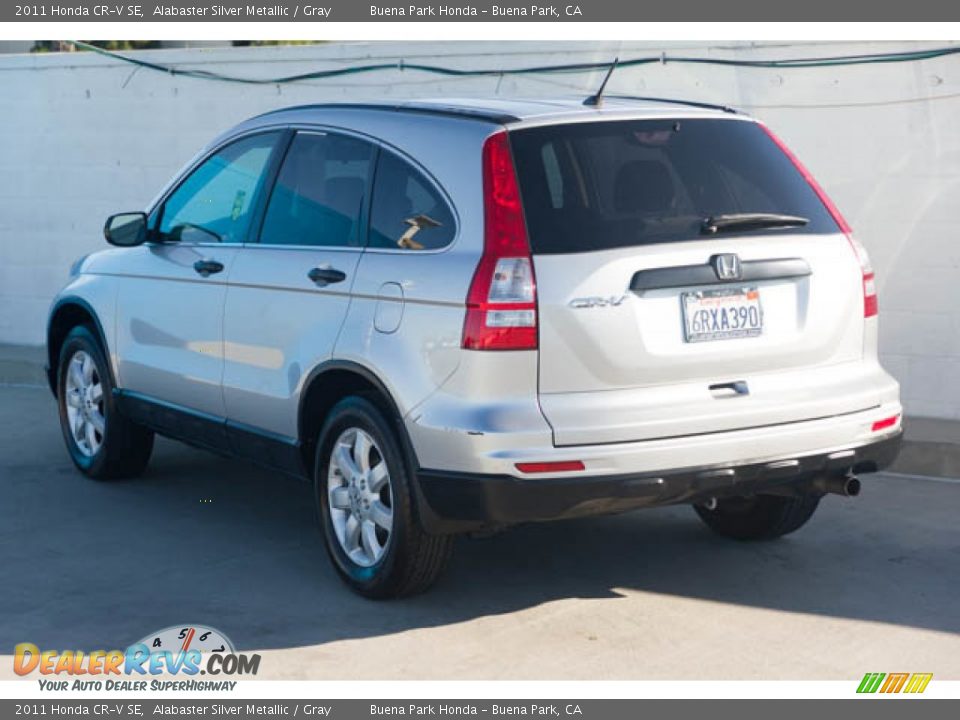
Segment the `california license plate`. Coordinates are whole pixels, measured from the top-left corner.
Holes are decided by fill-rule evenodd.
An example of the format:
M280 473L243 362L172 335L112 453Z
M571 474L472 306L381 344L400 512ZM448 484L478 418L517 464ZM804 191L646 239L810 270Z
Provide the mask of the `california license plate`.
M683 317L684 340L688 343L758 336L763 332L763 316L758 288L754 287L739 287L734 288L681 293L681 301Z

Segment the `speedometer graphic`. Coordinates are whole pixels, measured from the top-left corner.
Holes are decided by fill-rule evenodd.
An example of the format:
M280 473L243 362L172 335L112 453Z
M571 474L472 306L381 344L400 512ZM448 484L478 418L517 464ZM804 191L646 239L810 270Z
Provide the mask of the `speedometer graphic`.
M203 625L202 624L171 626L143 638L140 643L146 646L153 653L170 652L175 653L195 650L204 653L210 652L219 653L235 653L235 648L227 636L215 628Z

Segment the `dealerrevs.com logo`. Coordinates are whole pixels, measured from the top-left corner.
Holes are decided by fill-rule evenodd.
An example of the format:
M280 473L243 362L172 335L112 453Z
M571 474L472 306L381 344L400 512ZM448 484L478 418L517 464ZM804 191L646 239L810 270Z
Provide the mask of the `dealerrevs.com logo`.
M76 650L42 650L33 643L21 643L15 646L13 664L16 675L27 676L36 673L46 678L39 678L41 690L113 690L124 691L157 690L233 690L236 681L218 679L198 680L195 676L251 676L257 674L261 658L258 654L237 653L232 642L217 629L199 625L170 626L148 636L124 649L86 651ZM154 677L148 681L145 676L187 676L182 680L162 680ZM70 675L72 679L59 679Z

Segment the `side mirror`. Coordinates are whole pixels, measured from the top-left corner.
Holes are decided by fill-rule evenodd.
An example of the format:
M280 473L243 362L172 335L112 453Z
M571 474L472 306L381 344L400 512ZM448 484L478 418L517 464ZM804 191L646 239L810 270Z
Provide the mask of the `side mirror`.
M118 247L131 247L143 244L147 237L147 215L142 212L131 212L111 215L107 220L104 227L104 236L107 242Z

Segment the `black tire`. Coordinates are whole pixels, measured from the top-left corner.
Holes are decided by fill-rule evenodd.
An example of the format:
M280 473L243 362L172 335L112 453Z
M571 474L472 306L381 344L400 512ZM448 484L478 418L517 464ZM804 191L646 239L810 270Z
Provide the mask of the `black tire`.
M149 460L153 446L154 436L151 431L130 421L118 412L113 395L113 383L104 352L94 333L86 326L81 325L72 329L65 339L60 352L58 370L58 403L60 423L67 449L75 466L88 477L99 480L130 478L142 474ZM95 376L102 390L102 398L97 405L104 424L99 447L92 455L82 450L70 426L67 405L67 374L70 370L71 361L79 351L87 354L95 366Z
M714 510L702 505L695 505L696 513L710 529L722 536L744 541L773 539L792 533L804 525L813 515L819 504L820 496L810 494L796 497L761 495L746 497L735 497L718 500Z
M417 521L410 476L410 465L402 450L396 432L375 404L364 397L352 396L341 400L331 411L318 437L314 469L314 497L329 555L337 572L351 589L362 596L373 599L395 598L417 594L432 586L444 569L452 552L454 537L426 534ZM389 500L392 511L392 527L384 544L382 557L371 565L360 565L351 558L337 536L328 495L328 478L334 446L341 437L355 429L363 430L374 441L378 455L386 464L389 475Z

